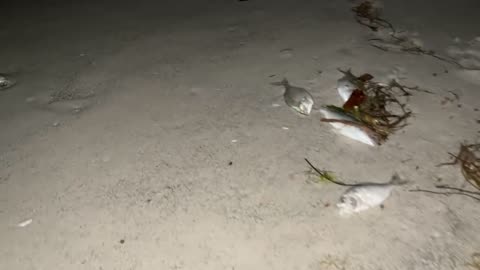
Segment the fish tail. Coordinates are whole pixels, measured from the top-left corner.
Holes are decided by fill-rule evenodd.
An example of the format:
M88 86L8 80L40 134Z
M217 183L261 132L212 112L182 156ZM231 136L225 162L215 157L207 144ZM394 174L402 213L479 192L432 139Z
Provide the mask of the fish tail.
M283 86L286 87L290 86L290 85L287 79L285 78L283 78L283 80L279 82L272 82L271 85L279 86Z
M404 185L408 183L408 181L400 178L401 177L397 174L399 173L394 173L394 174L391 179L389 183L389 184L394 185Z

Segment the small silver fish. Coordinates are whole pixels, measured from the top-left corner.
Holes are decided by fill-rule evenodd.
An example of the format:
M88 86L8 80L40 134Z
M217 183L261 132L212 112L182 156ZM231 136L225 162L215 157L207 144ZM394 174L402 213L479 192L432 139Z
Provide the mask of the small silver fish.
M288 80L285 77L281 82L277 82L271 83L272 85L281 86L285 87L284 97L285 103L296 111L304 115L308 115L310 114L314 104L313 96L306 90L302 88L293 86L289 84Z
M337 81L337 90L343 102L346 102L350 97L354 90L358 88L358 87L355 83L357 79L351 72L350 69L346 71L345 71L338 69L340 72L344 74L344 76Z
M329 122L335 128L338 133L342 135L371 146L379 146L378 139L371 136L375 133L367 133L365 130L353 125L350 125L339 122ZM356 119L343 113L339 110L338 110L330 106L326 106L319 110L324 116L325 119L335 120L346 121L354 123L358 122Z
M0 74L0 91L3 91L15 85L16 83L16 81L12 79L9 79L7 75L3 74Z
M369 209L373 207L380 206L390 195L392 191L395 186L402 185L407 183L407 181L401 180L399 176L396 173L388 183L366 183L362 184L354 185L345 191L345 192L341 197L339 203L337 203L337 207L341 216L346 216Z

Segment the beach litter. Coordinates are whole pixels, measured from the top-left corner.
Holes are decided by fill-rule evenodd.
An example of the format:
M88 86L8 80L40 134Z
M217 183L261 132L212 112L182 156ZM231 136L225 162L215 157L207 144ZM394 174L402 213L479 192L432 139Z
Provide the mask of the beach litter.
M285 77L281 82L274 82L270 85L278 86L282 86L286 89L283 96L286 104L294 110L299 113L303 115L310 115L312 109L314 104L313 98L311 94L305 89L300 87L292 86Z
M344 103L342 107L332 105L324 106L320 111L324 117L320 121L329 123L342 135L371 146L376 146L380 145L386 141L390 135L407 125L407 120L412 114L406 105L412 90L428 92L417 87L409 87L402 85L393 79L387 84L380 83L373 81L373 76L367 73L360 76L356 76L349 70L344 71L339 69L343 76L337 81L337 91Z
M32 223L33 221L32 219L28 219L26 220L21 222L17 224L17 227L22 227L20 228L26 227Z
M342 216L347 216L376 207L381 207L383 203L391 194L395 186L403 185L407 183L407 181L401 180L397 174L394 174L389 182L383 183L363 183L349 184L338 180L329 172L318 169L307 159L305 159L309 166L321 176L321 179L327 180L338 185L348 187L348 188L341 196L338 203L336 205L339 210L339 214Z

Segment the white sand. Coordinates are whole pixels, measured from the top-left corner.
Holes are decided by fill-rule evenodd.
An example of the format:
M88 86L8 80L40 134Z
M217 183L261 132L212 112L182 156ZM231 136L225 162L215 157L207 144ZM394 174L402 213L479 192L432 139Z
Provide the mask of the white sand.
M432 188L440 176L445 184L466 188L458 167L435 168L436 164L449 160L447 151L456 152L461 141L478 141L480 112L480 71L463 71L431 58L383 52L369 46L365 40L370 31L354 22L348 1L202 1L163 1L132 1L124 5L112 0L73 4L66 1L2 8L0 23L0 72L18 71L19 85L0 94L0 269L233 269L237 270L268 269L347 269L467 269L473 252L480 252L480 203L464 197L447 197L407 192L414 187ZM336 135L328 124L320 123L320 113L301 118L282 103L282 89L268 84L286 76L292 84L310 89L318 105L341 102L334 87L341 74L335 69L351 67L355 73L371 72L379 81L394 75L404 78L402 82L436 91L436 95L416 93L409 104L415 114L409 126L376 149ZM474 1L389 1L384 2L385 14L397 27L416 32L424 45L445 54L457 36L464 43L480 35L479 4ZM387 181L395 171L412 182L395 190L382 209L373 209L347 219L339 217L334 205L344 189L330 184L308 183L304 157L350 182ZM90 98L47 104L49 95L68 86L79 94L96 94ZM455 103L440 104L450 89L460 96L461 109ZM475 45L469 45L466 57L475 61ZM32 222L21 228L16 225L31 218Z

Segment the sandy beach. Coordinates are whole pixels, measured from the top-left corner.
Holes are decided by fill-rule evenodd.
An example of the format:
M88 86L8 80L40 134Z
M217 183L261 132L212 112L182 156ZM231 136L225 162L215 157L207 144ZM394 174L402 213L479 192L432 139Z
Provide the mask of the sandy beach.
M435 167L439 163L451 161L450 153L457 153L462 142L480 142L480 2L472 0L383 1L383 16L428 49L456 59L471 71L429 56L379 50L369 44L370 30L355 21L351 1L186 1L51 1L0 3L0 73L10 74L18 84L0 92L0 269L85 269L268 270L425 270L475 269L474 256L480 252L480 202L467 197L408 192L414 188L431 189L438 183L469 189L458 166ZM415 91L407 103L413 114L407 127L391 135L383 145L373 148L337 134L329 124L321 122L320 106L341 103L336 88L340 68L373 75L378 82L394 78L404 84L430 90L433 94ZM395 189L384 205L346 218L340 216L335 206L345 188L330 183L313 181L304 157L347 182L387 182L395 172L409 183ZM282 87L270 85L283 79L310 92L316 101L310 116L301 116L284 104Z

